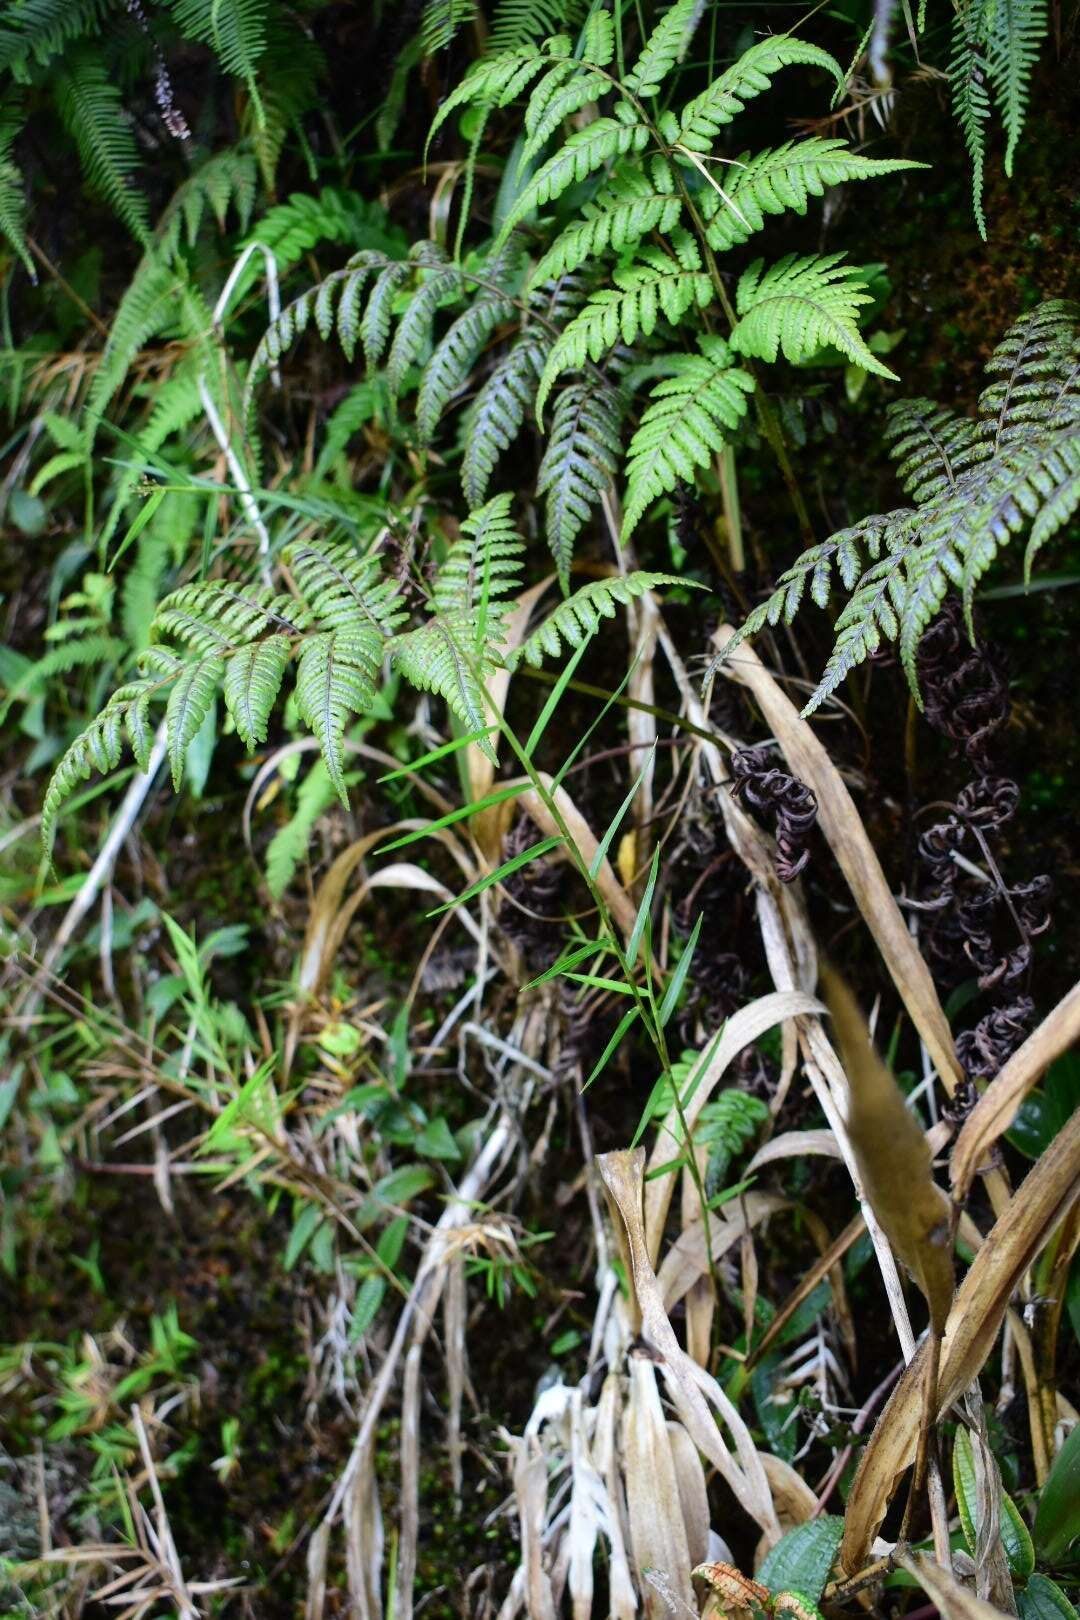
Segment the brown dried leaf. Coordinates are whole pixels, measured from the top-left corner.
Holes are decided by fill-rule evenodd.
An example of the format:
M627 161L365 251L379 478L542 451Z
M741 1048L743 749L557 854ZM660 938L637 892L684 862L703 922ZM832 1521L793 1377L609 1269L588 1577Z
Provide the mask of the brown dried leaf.
M978 1597L958 1580L955 1575L925 1555L917 1555L899 1549L895 1555L895 1562L916 1579L937 1607L941 1620L1009 1620L1002 1612Z
M674 1457L652 1362L640 1355L630 1361L630 1395L623 1426L623 1450L631 1546L647 1615L658 1616L666 1611L656 1588L643 1578L646 1571L658 1571L681 1604L693 1605L690 1571L692 1567Z
M955 1297L942 1340L937 1401L939 1415L971 1385L990 1354L1013 1293L1026 1270L1080 1195L1080 1112L1064 1127L1013 1195L980 1248ZM918 1435L927 1345L923 1344L898 1383L865 1449L848 1500L840 1558L843 1569L851 1574L862 1568L900 1478L913 1459Z
M894 1079L873 1048L868 1027L847 985L833 970L822 967L822 979L851 1093L847 1127L866 1196L898 1257L908 1269L928 1301L932 1327L937 1334L943 1330L954 1292L951 1209L946 1193L933 1181L931 1153L921 1128Z

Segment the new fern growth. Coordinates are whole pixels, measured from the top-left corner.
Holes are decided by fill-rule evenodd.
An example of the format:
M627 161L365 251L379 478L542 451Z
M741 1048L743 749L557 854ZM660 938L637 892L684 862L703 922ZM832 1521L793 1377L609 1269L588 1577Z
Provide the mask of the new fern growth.
M986 365L989 380L972 419L925 399L903 400L889 407L886 438L902 484L914 505L866 518L807 551L780 578L773 594L752 613L726 651L767 624L793 621L807 591L820 608L829 605L835 571L849 596L835 623L836 643L820 682L804 712L810 713L884 641L896 642L913 692L917 698L916 659L919 643L950 589L959 590L969 622L975 589L1003 546L1026 533L1025 581L1040 550L1067 523L1080 503L1080 305L1057 300L1044 303L1012 325Z

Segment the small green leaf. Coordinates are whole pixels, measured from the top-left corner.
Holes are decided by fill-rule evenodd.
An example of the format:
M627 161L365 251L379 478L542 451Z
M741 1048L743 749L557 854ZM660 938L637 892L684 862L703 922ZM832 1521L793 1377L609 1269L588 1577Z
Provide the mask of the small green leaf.
M1049 1562L1057 1562L1080 1535L1080 1427L1074 1427L1062 1447L1040 1494L1035 1521L1035 1539L1041 1556Z
M1056 1582L1042 1574L1033 1574L1024 1588L1017 1590L1016 1595L1019 1620L1078 1620L1077 1611Z
M953 1469L957 1506L965 1539L971 1552L976 1550L978 1531L976 1522L977 1502L976 1475L973 1445L968 1429L958 1427L954 1443ZM1035 1558L1031 1537L1016 1505L1008 1494L1002 1491L1000 1506L1000 1535L1011 1573L1023 1579L1030 1575L1034 1568Z
M305 1203L296 1218L287 1243L284 1258L284 1267L287 1271L293 1268L314 1236L315 1232L324 1220L324 1213L317 1204Z
M785 1534L768 1553L755 1577L774 1594L793 1590L816 1605L827 1583L843 1532L843 1518L836 1516L823 1516L797 1526Z
M659 1011L659 1023L665 1025L675 1008L691 965L697 945L704 916L703 912L698 918L681 956L669 981Z
M426 1124L416 1138L416 1151L427 1157L447 1161L461 1160L461 1151L445 1119L440 1115Z
M600 1057L581 1089L587 1090L604 1069L625 1035L638 1015L639 1008L635 1006L623 1016Z

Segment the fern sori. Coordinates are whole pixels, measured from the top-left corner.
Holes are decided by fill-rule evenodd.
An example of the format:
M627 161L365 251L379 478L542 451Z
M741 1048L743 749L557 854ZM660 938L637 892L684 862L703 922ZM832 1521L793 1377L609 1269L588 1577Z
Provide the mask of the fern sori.
M981 395L976 419L961 417L926 400L903 400L890 407L886 433L901 481L915 505L865 519L807 552L781 576L774 594L754 611L729 647L768 624L793 620L807 587L818 606L828 605L835 570L850 595L835 624L836 643L821 681L804 712L810 713L884 641L896 641L915 697L918 644L952 586L960 590L969 619L974 590L1004 544L1026 531L1025 579L1039 550L1062 528L1080 504L1080 307L1058 299L1044 303L1015 323L995 350L986 368L991 380Z

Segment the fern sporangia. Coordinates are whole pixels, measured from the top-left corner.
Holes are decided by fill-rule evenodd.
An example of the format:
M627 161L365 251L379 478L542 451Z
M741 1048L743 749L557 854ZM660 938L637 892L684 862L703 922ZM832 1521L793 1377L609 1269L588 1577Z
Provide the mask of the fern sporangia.
M728 649L768 624L792 621L807 589L818 607L828 606L834 571L850 595L835 623L836 642L821 681L803 712L810 713L885 640L897 642L913 693L917 699L916 657L921 639L952 587L960 592L969 623L974 591L1002 547L1026 531L1025 580L1037 555L1080 506L1080 306L1058 300L1045 302L1013 324L985 366L991 380L980 397L976 418L964 417L922 398L890 405L886 435L900 480L914 505L865 518L803 554L780 578L775 592L751 614Z
M146 769L154 736L150 705L165 699L165 727L174 787L182 781L188 750L219 692L240 738L250 750L263 743L288 670L293 668L296 711L318 741L329 780L345 801L346 733L352 719L372 709L386 659L417 689L437 694L466 731L480 730L489 723L484 685L505 658L508 598L519 591L524 549L510 515L511 495L496 495L465 521L436 573L426 616L410 628L400 579L384 572L376 552L359 553L350 542L295 542L281 552L295 595L219 579L186 585L164 598L151 627L152 643L139 658L140 678L119 687L98 717L70 745L53 774L43 807L42 835L49 848L63 801L94 770L105 772L118 766L126 738L141 768ZM577 646L622 604L670 576L637 572L592 582L566 599L520 650L533 665L559 653L563 640Z

